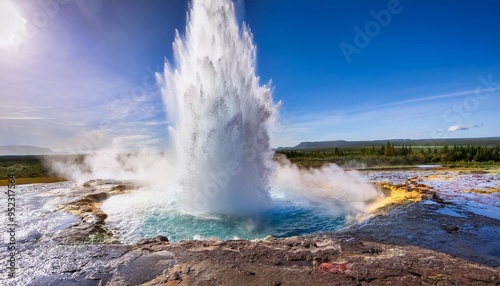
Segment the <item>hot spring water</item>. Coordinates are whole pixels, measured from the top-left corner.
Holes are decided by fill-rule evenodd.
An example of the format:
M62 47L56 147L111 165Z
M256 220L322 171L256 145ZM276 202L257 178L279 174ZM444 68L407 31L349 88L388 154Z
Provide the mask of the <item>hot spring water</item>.
M193 0L184 37L178 34L173 44L174 62L165 64L164 75L158 75L170 124L169 131L173 151L167 156L153 159L148 166L157 176L153 179L147 178L151 185L139 191L110 198L103 205L103 210L108 214L107 225L121 233L122 240L127 241L164 234L174 241L183 239L206 238L232 239L237 238L252 239L268 235L288 236L335 229L345 224L345 214L356 214L363 211L363 202L379 195L358 173L346 172L333 164L318 170L304 171L289 163L275 164L270 143L270 131L277 118L277 104L273 103L270 85L261 85L255 71L256 61L256 49L249 28L238 26L233 3L229 0Z
M147 237L152 237L160 235L167 236L170 241L176 241L194 239L250 239L263 238L269 235L276 237L285 237L337 229L346 225L347 220L344 212L333 212L323 205L316 203L301 204L274 197L272 197L269 209L253 215L245 214L218 215L208 214L190 214L183 211L175 203L167 206L154 202L147 197L141 197L150 190L145 190L109 198L103 205L103 209L108 215L107 223L112 229L120 234L120 239L125 242L132 242ZM334 209L341 206L329 205Z

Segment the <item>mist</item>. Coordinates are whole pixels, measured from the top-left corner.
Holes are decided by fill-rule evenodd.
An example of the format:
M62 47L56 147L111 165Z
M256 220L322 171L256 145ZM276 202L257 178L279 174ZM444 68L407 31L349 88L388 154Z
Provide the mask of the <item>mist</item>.
M79 183L96 179L133 181L139 188L145 201L149 197L156 205L160 201L165 204L175 204L179 207L183 205L178 194L182 192L182 187L179 181L180 173L171 153L159 152L155 150L144 150L134 153L124 153L120 150L106 149L94 153L75 157L71 156L63 157L47 157L46 162L51 170L58 175ZM319 205L337 213L364 213L367 203L381 196L381 192L364 178L361 173L353 169L346 170L335 164L328 164L318 168L302 169L285 158L281 157L274 163L274 172L269 183L269 192L276 198L285 199L302 204L314 204ZM269 203L268 208L273 206Z

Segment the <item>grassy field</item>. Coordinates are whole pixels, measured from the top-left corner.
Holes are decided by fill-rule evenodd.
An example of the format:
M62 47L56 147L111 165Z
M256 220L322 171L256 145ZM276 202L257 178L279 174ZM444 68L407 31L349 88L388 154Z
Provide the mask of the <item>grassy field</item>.
M37 183L51 183L58 182L67 181L67 179L62 177L37 177L33 178L16 178L16 185L30 184ZM2 179L4 180L0 180L0 186L6 186L9 184L7 179Z

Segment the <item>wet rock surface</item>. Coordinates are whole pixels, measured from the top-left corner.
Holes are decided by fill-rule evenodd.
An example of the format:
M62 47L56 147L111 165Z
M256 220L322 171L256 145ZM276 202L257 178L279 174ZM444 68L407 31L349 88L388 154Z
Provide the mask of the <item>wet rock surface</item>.
M149 242L139 247L111 245L85 246L67 246L59 248L60 252L47 260L53 272L29 281L26 285L236 285L302 285L311 283L313 285L362 285L368 283L372 285L494 285L500 283L500 278L498 268L483 266L420 247L391 245L350 238L337 239L326 236L319 237L298 237L255 242L243 241L190 241L173 244L166 242ZM9 285L24 285L19 283ZM65 259L68 255L73 258Z
M188 241L169 243L166 237L146 239L130 245L120 244L119 239L111 233L104 235L106 215L100 210L100 204L108 196L134 190L134 184L100 180L80 185L69 183L48 184L34 187L19 197L20 204L37 210L19 218L25 229L18 234L16 279L6 279L5 269L0 269L1 285L8 285L367 285L500 285L500 222L494 215L482 216L457 203L452 195L441 192L412 176L405 182L398 182L386 185L397 199L378 206L382 211L375 211L371 219L336 232L278 239L270 237L257 241L234 240L230 241ZM492 196L493 206L498 198L495 193L474 192L474 196ZM1 259L6 260L6 246L2 244ZM54 226L45 232L39 231L41 226Z
M403 246L412 245L423 247L452 255L470 261L494 267L500 267L500 221L489 217L471 214L466 217L459 217L442 214L436 211L452 207L426 202L428 203L417 203L399 207L393 210L387 215L374 217L368 222L352 226L340 231L337 235L343 234L356 236L357 238L377 242L394 244Z

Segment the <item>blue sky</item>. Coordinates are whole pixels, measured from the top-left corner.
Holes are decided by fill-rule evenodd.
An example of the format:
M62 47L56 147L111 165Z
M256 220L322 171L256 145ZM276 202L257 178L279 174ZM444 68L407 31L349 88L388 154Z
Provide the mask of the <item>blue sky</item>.
M404 138L443 138L500 136L500 1L407 1L248 0L237 2L239 18L250 26L257 48L257 71L263 84L272 79L274 87L274 101L282 101L279 122L272 139L272 146L292 146L304 141L335 140L362 140ZM168 139L165 115L160 92L155 85L153 73L162 71L164 60L172 60L172 42L177 28L183 34L188 3L180 0L106 1L47 0L43 2L0 0L0 94L0 145L19 144L47 147L62 151L81 151L118 145L128 149L143 146L166 146Z

